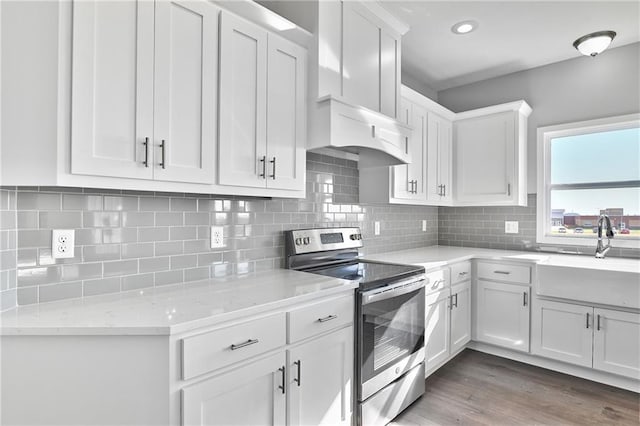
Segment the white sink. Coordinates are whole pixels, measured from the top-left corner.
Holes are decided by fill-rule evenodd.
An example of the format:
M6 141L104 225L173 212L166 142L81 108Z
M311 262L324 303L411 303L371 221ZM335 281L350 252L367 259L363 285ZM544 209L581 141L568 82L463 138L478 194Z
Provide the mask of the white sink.
M578 256L550 256L548 260L537 265L538 280L537 294L541 296L555 297L590 303L640 309L640 261L633 259L612 258L598 259L594 257Z

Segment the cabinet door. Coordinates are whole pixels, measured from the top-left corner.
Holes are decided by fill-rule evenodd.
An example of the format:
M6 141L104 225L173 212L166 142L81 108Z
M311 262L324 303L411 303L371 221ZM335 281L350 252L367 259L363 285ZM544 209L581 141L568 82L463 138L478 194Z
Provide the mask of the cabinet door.
M400 44L399 37L383 28L381 28L380 35L380 112L392 118L399 118L398 107L398 101L400 90Z
M592 367L592 345L593 335L591 327L593 308L589 307L543 300L537 300L532 323L532 353L570 363L588 367Z
M266 139L267 32L261 28L231 14L220 12L220 91L219 156L218 163L220 184L255 187L266 187Z
M73 36L71 135L71 173L78 174L147 179L152 179L152 147L148 146L149 161L145 167L145 140L152 144L153 118L154 6L154 2L128 0L115 2L105 1L75 1L73 7Z
M428 113L427 161L427 198L430 203L437 204L445 204L450 203L452 198L451 173L452 126L451 122L433 113Z
M187 387L182 390L182 407L183 425L187 426L236 425L284 425L286 418L286 396L282 388L286 357L284 352L249 363L229 372Z
M289 381L289 425L351 425L352 403L351 391L353 386L353 327L348 327L290 349L288 355Z
M450 335L451 353L455 353L469 342L471 338L471 283L467 281L451 287L451 331Z
M528 352L529 348L529 307L530 287L511 284L505 284L478 280L478 340L488 343L516 350Z
M447 359L450 353L450 289L446 288L437 292L431 293L426 295L426 299L425 312L426 316L425 323L425 356L426 374L428 375L438 367L440 363Z
M343 12L343 95L350 103L368 108L375 111L380 111L380 28L372 14L363 6L354 2L342 2Z
M518 113L510 112L504 112L481 117L473 118L457 121L455 126L456 132L455 140L456 172L456 199L460 202L483 203L510 202L512 197L516 163L515 152L516 135L515 130L515 118Z
M270 34L268 39L267 128L267 172L266 181L269 188L300 190L304 189L306 121L306 50L299 46L279 37Z
M172 0L156 2L155 60L154 179L199 183L213 183L214 149L216 145L216 112L218 9L207 2L197 1Z
M640 314L616 311L606 309L594 308L594 321L593 368L633 378L640 379Z
M405 123L413 127L408 147L412 163L405 165L393 166L393 178L394 198L413 200L425 200L425 168L427 124L427 113L425 109L417 105L408 103L406 100L402 100L401 116L407 115L409 120Z

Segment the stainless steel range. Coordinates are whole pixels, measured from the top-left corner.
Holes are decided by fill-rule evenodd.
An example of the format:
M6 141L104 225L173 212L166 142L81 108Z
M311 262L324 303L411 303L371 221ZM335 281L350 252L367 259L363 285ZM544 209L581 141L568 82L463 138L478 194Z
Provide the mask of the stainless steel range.
M385 425L424 393L424 344L425 310L424 267L359 260L359 248L363 247L360 228L321 228L285 231L285 237L288 268L327 276L360 281L357 293L355 350L356 356L355 374L356 378L356 424L370 426Z

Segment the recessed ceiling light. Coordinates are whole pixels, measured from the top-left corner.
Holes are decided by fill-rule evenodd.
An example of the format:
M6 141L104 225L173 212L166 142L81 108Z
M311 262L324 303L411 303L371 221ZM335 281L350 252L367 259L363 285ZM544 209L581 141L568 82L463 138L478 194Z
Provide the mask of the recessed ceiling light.
M466 34L471 32L477 28L478 27L478 23L474 21L468 20L466 21L459 22L452 26L451 31L455 34Z

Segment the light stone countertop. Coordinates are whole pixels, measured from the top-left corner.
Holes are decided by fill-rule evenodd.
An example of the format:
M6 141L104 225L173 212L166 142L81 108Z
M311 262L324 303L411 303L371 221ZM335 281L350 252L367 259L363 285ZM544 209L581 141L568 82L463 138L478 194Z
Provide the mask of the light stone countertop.
M299 303L312 301L318 298L352 291L358 286L357 282L283 269L206 280L184 284L151 288L133 291L18 307L0 314L0 335L169 335L249 316Z
M426 270L434 269L461 261L472 259L503 261L517 261L545 265L627 272L640 274L640 259L620 258L609 257L604 259L597 259L592 255L578 255L523 251L515 251L445 246L430 246L428 247L382 253L373 255L363 256L365 259L398 263L406 263L424 266Z

